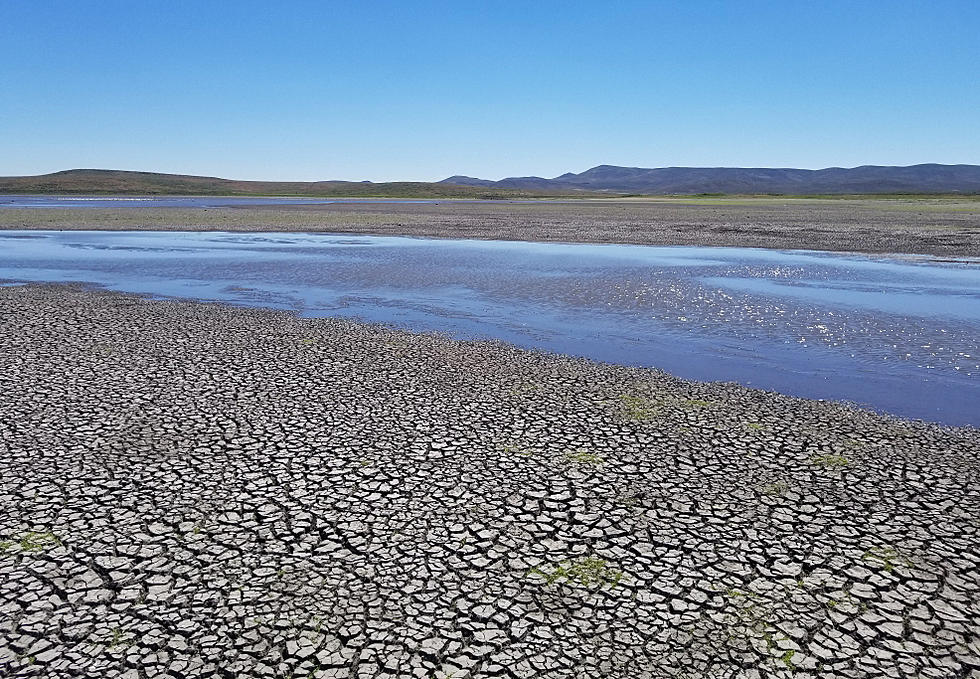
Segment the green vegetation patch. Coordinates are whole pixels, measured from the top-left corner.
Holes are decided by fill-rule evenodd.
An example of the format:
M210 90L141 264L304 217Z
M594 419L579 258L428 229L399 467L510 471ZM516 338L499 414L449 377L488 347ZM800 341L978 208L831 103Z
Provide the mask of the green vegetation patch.
M652 398L644 396L626 394L619 397L624 409L624 414L627 419L641 422L650 420L660 415L664 409L676 409L686 411L712 407L715 403L702 399L671 397Z
M621 581L624 575L622 571L608 564L605 560L595 557L582 557L569 561L563 562L547 569L532 569L529 574L543 577L547 585L563 582L589 587L596 585L614 587Z
M827 469L835 469L845 467L849 465L849 460L843 456L838 454L823 454L819 455L816 455L810 458L810 463L817 466Z
M659 402L642 396L623 395L619 397L623 404L625 412L625 416L629 419L639 421L645 421L654 418L659 412Z
M108 644L109 648L113 649L118 647L122 647L130 645L131 641L123 628L118 625L111 630L111 637Z
M535 455L536 451L532 450L525 446L514 443L507 443L499 446L499 450L507 454L515 454L526 457L530 457Z
M9 540L0 542L0 552L4 552L16 547L20 551L24 553L35 553L42 552L61 545L61 540L50 531L39 532L35 531L31 531L24 534L19 538L15 540Z
M757 487L758 492L764 495L771 496L783 496L789 489L789 484L783 480L778 480L773 482L762 484Z
M685 409L698 408L704 408L714 406L713 402L700 399L676 399L675 404Z
M914 563L897 549L893 547L884 546L871 548L862 555L862 560L871 564L883 568L887 573L892 573L897 566L913 567Z

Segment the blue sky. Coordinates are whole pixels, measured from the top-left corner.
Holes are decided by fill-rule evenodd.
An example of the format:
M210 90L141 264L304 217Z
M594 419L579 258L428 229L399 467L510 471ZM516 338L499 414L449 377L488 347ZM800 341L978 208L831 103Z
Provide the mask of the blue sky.
M672 165L825 167L867 164L980 163L980 1L806 1L548 2L205 2L0 0L0 175L32 174L76 167L132 169L260 179L434 180L456 173L492 178L521 174L552 176L601 164L653 167Z

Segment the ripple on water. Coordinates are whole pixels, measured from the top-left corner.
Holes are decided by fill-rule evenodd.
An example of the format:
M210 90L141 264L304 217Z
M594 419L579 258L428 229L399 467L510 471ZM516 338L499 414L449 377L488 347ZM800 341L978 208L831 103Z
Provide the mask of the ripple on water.
M741 249L523 243L312 234L109 232L6 232L0 267L1 279L90 282L125 291L294 309L308 315L343 315L472 337L494 337L519 344L617 362L650 365L695 379L732 380L809 397L847 399L904 415L955 423L980 424L980 412L968 404L980 402L980 262Z

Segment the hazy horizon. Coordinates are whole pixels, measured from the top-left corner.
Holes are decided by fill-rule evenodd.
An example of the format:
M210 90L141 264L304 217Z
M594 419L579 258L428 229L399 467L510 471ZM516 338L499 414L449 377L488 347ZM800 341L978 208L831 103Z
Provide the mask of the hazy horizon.
M530 175L548 178L605 164L632 167L769 167L815 169L869 165L980 164L980 88L970 85L980 68L980 3L950 0L936 3L900 2L884 7L837 1L793 8L770 2L673 4L626 2L601 7L505 3L465 9L448 3L378 3L370 9L295 2L287 13L254 1L225 6L185 2L9 3L0 6L0 88L0 175L34 175L75 168L119 169L257 180L435 181L459 174L488 179Z

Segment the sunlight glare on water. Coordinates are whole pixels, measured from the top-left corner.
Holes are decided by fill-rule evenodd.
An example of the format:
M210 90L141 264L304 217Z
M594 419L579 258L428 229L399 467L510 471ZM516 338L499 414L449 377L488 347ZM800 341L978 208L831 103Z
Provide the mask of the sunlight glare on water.
M849 400L894 414L955 424L980 424L980 261L938 262L928 257L891 257L750 249L472 241L322 234L159 232L52 232L10 231L0 233L0 278L9 281L67 281L92 283L122 291L289 309L308 316L342 315L414 329L446 331L464 338L497 338L527 346L619 363L657 367L686 378L731 381L806 397Z

